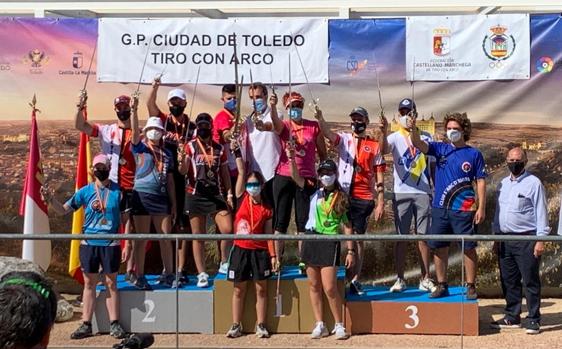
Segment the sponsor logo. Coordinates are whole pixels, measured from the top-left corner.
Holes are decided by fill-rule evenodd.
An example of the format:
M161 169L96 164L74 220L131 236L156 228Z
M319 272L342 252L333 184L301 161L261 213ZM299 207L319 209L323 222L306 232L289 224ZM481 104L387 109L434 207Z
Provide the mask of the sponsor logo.
M72 58L72 64L73 68L78 69L82 68L83 64L83 56L82 52L76 51L78 52L74 52Z
M545 56L543 56L536 61L536 68L537 72L542 73L549 73L553 70L554 64L554 62L551 57Z
M451 32L449 28L434 28L433 31L433 55L440 57L448 55L451 51Z
M513 35L506 35L508 28L499 24L490 28L491 34L485 35L482 44L483 51L486 57L492 61L489 66L492 68L500 68L503 66L502 61L505 61L512 56L516 48L516 42Z
M364 69L368 66L368 60L364 60L360 61L354 56L350 56L346 62L346 69L350 74L352 76L356 75L359 72Z
M470 171L472 167L472 165L468 162L463 162L462 166L461 164L461 169L466 173L470 172Z
M38 49L34 49L30 51L24 56L22 62L25 64L29 64L31 68L30 69L30 73L35 74L41 74L42 72L41 68L49 62L50 58L46 55L45 51Z

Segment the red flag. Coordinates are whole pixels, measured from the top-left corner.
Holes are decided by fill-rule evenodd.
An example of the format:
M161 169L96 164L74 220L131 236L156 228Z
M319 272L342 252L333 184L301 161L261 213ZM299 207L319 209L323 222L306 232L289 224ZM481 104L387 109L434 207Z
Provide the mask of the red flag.
M38 131L36 118L35 99L34 95L31 118L32 118L30 143L30 150L26 175L20 206L19 214L24 216L24 223L23 234L48 234L50 231L47 205L42 199L40 192L41 187L44 182L38 138ZM50 263L51 255L51 242L48 240L24 240L22 250L22 259L31 260L40 266L43 270L47 270Z

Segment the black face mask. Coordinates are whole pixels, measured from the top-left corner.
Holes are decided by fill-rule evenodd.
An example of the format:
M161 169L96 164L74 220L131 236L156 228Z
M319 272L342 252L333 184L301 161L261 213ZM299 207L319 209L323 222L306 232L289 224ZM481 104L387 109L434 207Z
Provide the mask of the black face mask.
M169 107L170 112L173 116L178 117L184 114L185 106L173 105Z
M104 180L108 179L110 171L108 170L101 170L95 169L93 172L94 176L101 181L106 181Z
M124 121L129 120L131 115L131 110L124 110L116 112L117 116L119 120Z
M525 165L526 164L522 161L517 161L513 162L508 162L507 164L510 171L514 176L518 176L523 172Z
M200 138L205 139L207 139L211 134L211 129L207 128L197 128L197 134Z
M352 121L351 126L352 131L358 134L359 134L365 131L366 130L367 124L364 122L353 122Z

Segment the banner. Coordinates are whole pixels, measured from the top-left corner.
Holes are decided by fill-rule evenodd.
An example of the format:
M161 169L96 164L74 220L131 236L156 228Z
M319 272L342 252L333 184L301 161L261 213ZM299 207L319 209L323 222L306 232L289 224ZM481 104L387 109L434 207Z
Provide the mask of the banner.
M193 83L197 80L199 68L199 83L208 84L234 83L235 63L234 49L236 45L240 76L244 75L245 83L250 83L250 69L254 80L269 83L304 83L308 80L313 83L328 83L328 21L324 19L247 19L225 20L199 19L105 19L99 19L98 60L98 82L139 82L149 83L157 76L162 75L162 83ZM291 77L289 79L289 58L292 66Z
M406 76L409 81L422 80L490 80L529 79L530 51L530 27L528 14L504 14L500 15L446 16L419 16L406 18Z

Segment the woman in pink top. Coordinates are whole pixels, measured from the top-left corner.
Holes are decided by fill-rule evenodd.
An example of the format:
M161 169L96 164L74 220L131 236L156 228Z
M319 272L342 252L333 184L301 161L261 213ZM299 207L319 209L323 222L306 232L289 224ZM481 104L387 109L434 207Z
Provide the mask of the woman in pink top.
M286 233L289 225L293 201L295 206L295 220L298 234L304 234L308 216L310 197L313 193L298 187L291 177L290 161L287 156L285 150L290 144L294 144L297 168L301 177L307 181L316 182L316 176L315 166L317 153L321 161L326 158L326 146L317 121L305 119L302 116L305 101L301 94L294 91L283 95L283 104L288 111L289 119L284 121L284 128L280 136L283 150L281 154L273 184L273 194L275 202L275 233ZM283 241L277 241L277 255L281 256L283 249Z

